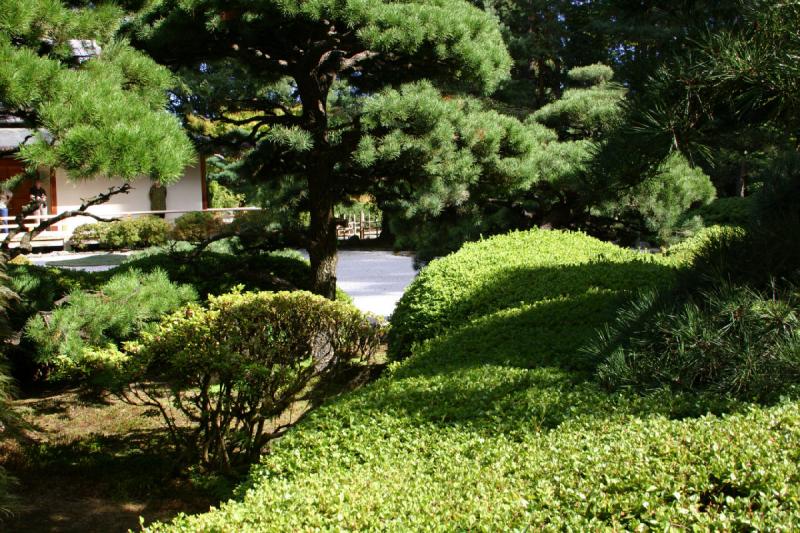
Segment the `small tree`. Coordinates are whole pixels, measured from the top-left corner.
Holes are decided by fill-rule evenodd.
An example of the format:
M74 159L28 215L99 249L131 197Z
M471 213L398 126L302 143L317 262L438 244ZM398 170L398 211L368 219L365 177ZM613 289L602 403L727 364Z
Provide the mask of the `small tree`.
M289 4L275 0L262 2L207 0L184 2L166 0L154 2L131 27L132 38L159 61L181 72L193 91L177 102L186 112L243 126L226 137L231 144L248 143L251 148L243 165L254 179L275 182L286 178L303 182L302 193L310 218L308 242L315 291L332 299L335 295L336 233L335 205L384 183L408 189L407 173L378 171L354 157L364 138L363 104L372 94L416 80L433 79L446 82L453 91L472 89L489 94L508 74L510 62L495 19L463 0L388 2L380 0L303 2ZM401 112L410 117L423 111L410 102ZM441 95L424 90L423 95L439 100ZM422 157L414 169L421 170L427 163Z

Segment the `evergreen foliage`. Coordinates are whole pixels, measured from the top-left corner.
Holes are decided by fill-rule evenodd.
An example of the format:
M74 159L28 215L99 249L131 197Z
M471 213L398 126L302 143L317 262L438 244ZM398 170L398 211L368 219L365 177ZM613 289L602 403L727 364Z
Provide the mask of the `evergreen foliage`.
M378 174L363 157L364 109L373 94L419 80L433 79L457 91L468 89L490 94L507 75L511 63L495 20L463 0L421 1L394 3L372 0L365 2L321 2L291 5L273 1L260 3L201 0L187 3L165 0L151 3L128 27L133 41L181 74L189 89L175 101L180 112L239 127L223 130L215 141L222 146L249 146L239 166L252 180L270 182L280 189L280 183L293 182L288 191L306 190L299 199L310 215L308 241L315 291L332 298L335 291L336 224L333 214L334 206L370 191L378 183L407 188L408 173ZM429 107L439 105L422 98L441 100L440 94L424 89L416 104ZM405 167L423 171L424 160L415 165L405 160Z
M5 112L22 117L38 131L36 139L21 148L20 155L28 164L66 168L73 178L91 178L103 175L132 179L143 174L165 182L179 178L195 153L176 118L165 112L167 91L176 83L170 73L117 37L117 33L127 13L110 2L76 8L58 1L44 0L3 0L0 5L0 104ZM96 57L76 58L69 41L76 40L93 40L103 49Z
M116 348L116 344L132 339L151 322L189 302L197 299L197 293L189 286L173 284L164 272L156 270L145 275L134 269L114 276L95 293L77 290L70 293L66 302L45 315L37 314L30 319L25 328L25 334L37 347L36 361L52 368L51 377L57 379L91 376L95 372L120 364L122 356Z
M4 351L0 355L0 439L6 438L19 425L19 421L10 404L14 391L14 382L10 375ZM6 271L6 257L0 254L0 341L5 341L12 332L12 326L9 317L9 312L18 300L17 294L12 290ZM4 468L0 465L0 523L3 515L8 513L13 504L12 488L15 480L7 474Z
M769 293L758 292L745 286L717 286L710 292L703 292L676 306L667 304L671 295L645 293L617 315L616 322L602 336L597 345L589 351L594 357L606 359L598 369L599 380L612 387L633 387L644 391L662 387L678 390L708 390L751 400L774 399L788 392L800 382L800 347L798 343L798 304L796 290L775 288Z

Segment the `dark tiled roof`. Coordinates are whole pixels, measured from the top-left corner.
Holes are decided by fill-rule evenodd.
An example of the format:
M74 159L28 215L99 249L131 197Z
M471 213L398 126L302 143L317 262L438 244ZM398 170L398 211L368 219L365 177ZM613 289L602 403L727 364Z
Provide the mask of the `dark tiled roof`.
M14 127L0 127L0 151L5 152L16 151L21 145L30 143L34 141L36 133L34 130L28 128Z

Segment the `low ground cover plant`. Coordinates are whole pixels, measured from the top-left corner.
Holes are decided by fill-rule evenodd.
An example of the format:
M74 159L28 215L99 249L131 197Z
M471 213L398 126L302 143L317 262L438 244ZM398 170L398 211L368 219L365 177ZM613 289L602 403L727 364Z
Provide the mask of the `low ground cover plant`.
M156 407L185 456L211 469L225 472L256 461L267 443L283 433L291 422L277 420L296 402L313 398L313 391L347 366L368 361L379 347L382 334L380 325L347 303L331 301L305 291L244 293L236 292L210 298L208 306L190 305L164 318L156 328L145 333L129 357L125 382L157 379L156 385L138 385L126 396ZM191 428L185 431L178 421L189 419ZM168 393L162 386L168 384Z
M587 358L583 348L594 341L597 329L612 319L623 292L675 282L691 250L644 260L634 254L615 262L619 277L615 285L589 284L579 270L583 264L590 272L613 248L599 247L596 254L580 255L595 242L582 235L534 231L474 244L442 261L454 272L450 278L434 261L428 269L438 276L421 275L429 290L410 293L421 310L450 294L444 303L464 310L457 320L412 348L410 357L392 364L380 380L322 406L271 447L240 492L240 497L207 514L181 517L172 523L149 525L148 531L423 530L640 530L674 528L723 529L791 528L800 518L797 448L800 443L800 406L789 398L770 406L751 404L717 395L659 390L645 396L628 390L607 391L595 378L593 367L603 361ZM513 288L497 293L496 299L471 302L464 287L470 266L491 289L493 279L524 275L538 295L522 301ZM549 257L547 246L531 242L541 237L554 246L565 266L562 278L541 267L542 257ZM558 251L562 242L574 244L578 261L571 261L568 251ZM466 287L480 297L495 292ZM647 276L642 275L643 264L654 269ZM469 266L459 267L460 256Z

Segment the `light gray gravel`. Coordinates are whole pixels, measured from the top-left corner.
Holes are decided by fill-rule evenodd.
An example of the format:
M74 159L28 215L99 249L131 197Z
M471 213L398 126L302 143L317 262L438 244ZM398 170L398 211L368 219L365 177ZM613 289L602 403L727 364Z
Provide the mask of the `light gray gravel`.
M340 251L337 270L338 286L353 298L355 305L363 311L368 311L383 316L389 316L406 288L416 276L412 257L383 251Z
M363 311L371 312L383 316L389 316L393 311L404 290L416 275L411 256L397 254L387 251L352 251L347 250L339 252L337 275L339 287L352 297L356 306ZM42 265L53 263L63 268L71 268L92 271L108 270L122 259L117 254L91 253L61 253L56 253L31 256L33 263ZM102 265L106 257L111 265Z

